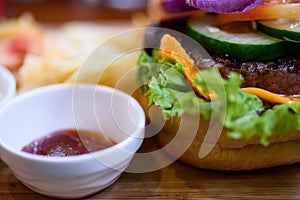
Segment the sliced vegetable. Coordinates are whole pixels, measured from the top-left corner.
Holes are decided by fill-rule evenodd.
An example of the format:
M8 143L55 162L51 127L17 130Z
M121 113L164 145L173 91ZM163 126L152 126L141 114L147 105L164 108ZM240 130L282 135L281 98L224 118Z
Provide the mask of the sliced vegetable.
M285 40L296 41L300 42L300 20L290 19L281 19L277 20L263 20L257 21L257 29L264 33L273 37L274 37Z
M228 0L186 0L186 3L190 6L194 7L200 10L203 10L211 12L220 13L227 13L240 12L244 12L254 8L259 5L264 1L262 0L231 0L229 3ZM179 2L175 0L174 0L173 2Z
M240 21L244 21L263 20L286 19L300 19L300 4L298 3L291 3L287 4L264 4L260 5L253 9L246 12L241 13L223 14L219 14L216 20L216 21L215 25L220 26L228 23Z
M197 9L207 11L209 12L222 13L244 12L254 8L259 5L264 1L262 0L242 0L244 1L236 0L232 0L229 4L227 0L163 0L162 3L164 10L164 11L172 13L180 12L184 12Z
M187 5L185 0L162 0L162 6L164 10L164 11L172 13L183 12L193 10L195 10L195 8L188 5Z
M194 85L194 81L199 70L195 67L194 66L194 60L187 54L185 50L177 40L173 37L168 34L166 34L162 37L161 42L161 44L159 54L160 52L160 57L165 58L165 57L173 59L178 63L179 63L183 64L183 68L184 74L186 78L192 86ZM194 86L195 91L200 95L204 97L208 100L216 99L216 95L212 92L206 92L208 93L203 92L202 88L198 86Z
M201 44L204 48L209 49L219 54L228 56L243 61L247 61L251 60L260 61L272 59L289 53L288 49L289 50L293 50L292 46L295 45L288 42L277 39L272 38L250 28L248 23L242 23L237 26L236 24L229 28L222 30L214 26L213 25L215 21L215 15L210 15L208 14L201 17L191 18L188 22L188 28L187 33L193 38Z

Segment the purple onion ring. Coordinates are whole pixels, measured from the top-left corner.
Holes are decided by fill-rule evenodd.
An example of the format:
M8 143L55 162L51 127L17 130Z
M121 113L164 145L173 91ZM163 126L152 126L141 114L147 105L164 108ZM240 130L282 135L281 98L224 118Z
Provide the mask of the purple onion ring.
M186 11L197 10L197 9L191 6L187 5L186 0L162 0L162 4L164 9L164 11L171 13L184 12Z
M187 11L195 9L203 10L205 11L219 13L229 13L244 12L254 8L261 4L264 0L163 0L162 3L164 8L166 12L180 12Z

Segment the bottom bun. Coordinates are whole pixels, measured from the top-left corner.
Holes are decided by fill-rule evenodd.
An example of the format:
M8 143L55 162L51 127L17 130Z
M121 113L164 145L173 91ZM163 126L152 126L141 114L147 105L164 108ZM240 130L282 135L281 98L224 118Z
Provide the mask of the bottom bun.
M207 169L227 171L232 171L251 170L278 166L292 164L300 162L300 131L291 131L283 135L277 135L270 138L270 143L267 147L260 144L259 138L253 138L247 141L231 139L227 137L228 130L212 123L208 120L204 120L201 116L188 115L184 115L180 118L173 118L164 122L163 126L160 120L155 120L155 117L150 118L150 109L147 99L139 89L133 95L140 103L144 109L149 123L162 127L161 131L156 135L159 143L172 156L187 164L200 168ZM199 156L200 148L206 146L208 147L200 150L206 154L202 157ZM211 134L207 140L207 133Z

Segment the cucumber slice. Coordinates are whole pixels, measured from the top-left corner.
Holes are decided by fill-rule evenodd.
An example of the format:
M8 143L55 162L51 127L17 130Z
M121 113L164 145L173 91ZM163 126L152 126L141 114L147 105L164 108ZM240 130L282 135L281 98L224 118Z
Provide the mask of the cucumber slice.
M241 61L261 61L273 59L284 55L290 52L291 46L294 46L289 42L280 40L266 35L257 31L250 29L246 31L235 31L230 29L230 31L225 31L213 26L215 19L215 15L208 14L203 16L189 19L187 27L187 34L191 37L197 41L205 48L215 52L219 54L228 56L232 58L235 58ZM237 29L241 30L246 27L242 24L238 24Z
M279 19L281 20L265 20L257 21L257 29L264 33L273 37L274 37L285 40L294 41L300 42L300 20L299 20Z

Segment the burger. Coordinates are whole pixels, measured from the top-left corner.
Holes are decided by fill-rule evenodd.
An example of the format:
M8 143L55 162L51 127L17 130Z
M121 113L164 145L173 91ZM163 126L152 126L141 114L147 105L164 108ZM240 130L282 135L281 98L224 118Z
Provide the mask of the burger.
M152 22L145 34L145 48L138 60L139 69L137 78L141 87L135 95L145 109L149 122L161 126L161 120L154 120L158 117L151 117L151 107L157 108L164 118L162 129L156 136L160 145L166 148L168 153L183 162L196 167L208 169L229 171L238 170L250 170L292 164L300 162L300 3L296 1L222 0L217 1L209 0L158 0L152 2L149 14L152 18Z

